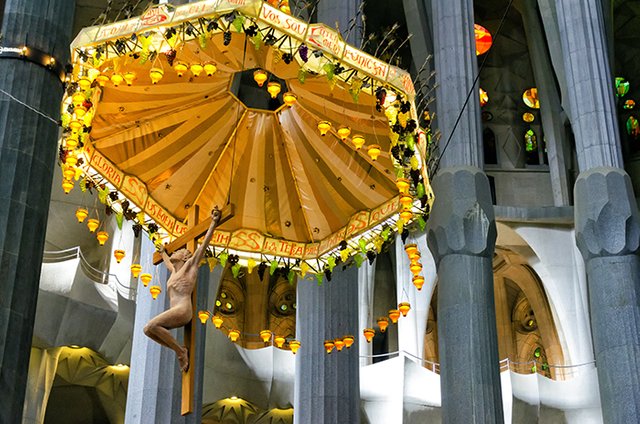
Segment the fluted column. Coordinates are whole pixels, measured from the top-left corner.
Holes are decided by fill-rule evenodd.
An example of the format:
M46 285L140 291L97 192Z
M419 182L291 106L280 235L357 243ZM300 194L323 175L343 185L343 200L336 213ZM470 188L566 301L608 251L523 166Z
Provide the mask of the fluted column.
M31 345L52 179L57 149L58 126L53 122L0 93L0 405L0 423L21 423ZM38 1L8 0L3 2L2 45L8 47L28 46L51 54L64 63L68 59L69 46L75 2L71 0L50 0L45 7ZM58 77L43 67L24 60L3 58L0 61L0 88L21 101L55 119L59 118L62 84Z
M336 266L331 282L325 280L321 286L317 284L315 277L308 278L298 282L297 291L297 301L296 334L301 343L301 347L296 356L295 391L294 402L294 420L296 424L360 423L360 398L358 348L359 340L355 333L358 329L358 269L353 266L343 271ZM349 349L345 348L340 352L334 351L330 354L326 353L323 346L325 339L334 339L348 334L355 335L355 344Z

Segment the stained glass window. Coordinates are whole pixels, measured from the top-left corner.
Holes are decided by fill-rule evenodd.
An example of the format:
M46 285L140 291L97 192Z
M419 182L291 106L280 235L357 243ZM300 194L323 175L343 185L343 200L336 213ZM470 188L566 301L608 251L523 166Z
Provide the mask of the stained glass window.
M640 124L635 116L631 115L628 119L626 123L627 132L631 137L635 139L639 137L640 135Z
M530 128L526 131L525 136L525 148L527 152L537 152L537 137L534 131Z

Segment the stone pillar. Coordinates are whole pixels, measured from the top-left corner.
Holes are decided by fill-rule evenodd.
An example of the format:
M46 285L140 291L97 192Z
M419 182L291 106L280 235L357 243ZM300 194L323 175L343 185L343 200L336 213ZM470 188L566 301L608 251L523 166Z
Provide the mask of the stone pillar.
M0 422L13 423L21 422L28 371L45 233L57 147L58 125L0 92L0 321ZM75 2L71 0L50 0L45 8L37 1L9 0L3 2L2 46L9 47L27 46L53 55L63 64L68 60L70 38ZM62 84L58 77L43 67L25 60L4 58L0 62L0 87L21 101L55 119L59 118L61 97L63 93Z
M360 30L361 24L361 15L358 14L358 10L361 6L362 0L322 0L317 3L317 22L325 24L333 28L338 28L343 37L346 42L355 46L360 47L362 35Z
M576 241L586 265L592 329L602 408L604 421L608 423L640 422L640 259L638 255L640 232L640 224L637 206L629 178L623 169L611 71L602 2L598 0L564 0L556 3L557 15L572 113L571 119L576 141L576 149L581 173L574 188Z
M483 172L482 141L477 86L472 85L477 72L473 26L473 0L434 0L432 4L434 32L434 62L438 84L437 93L438 126L442 133L441 150L450 139L440 163L440 169L433 181L435 200L428 229L428 245L434 257L439 277L438 302L438 333L441 368L442 416L444 423L501 423L503 419L494 301L492 263L496 237L496 227L488 180ZM473 93L452 137L453 127L469 92Z
M371 265L366 260L358 269L358 287L359 309L359 321L358 334L354 334L359 341L359 346L360 366L370 365L372 361L371 355L373 354L373 344L367 342L363 332L365 328L374 328L374 318L373 302L375 279L375 262Z
M301 347L296 357L294 409L294 421L298 424L307 424L360 423L360 388L357 337L353 346L349 349L344 348L340 353L335 350L330 354L325 353L323 344L326 339L332 339L349 334L355 335L358 328L358 269L353 266L342 271L339 267L335 267L331 283L325 280L322 285L318 285L314 276L300 281L297 287L297 336L301 343Z

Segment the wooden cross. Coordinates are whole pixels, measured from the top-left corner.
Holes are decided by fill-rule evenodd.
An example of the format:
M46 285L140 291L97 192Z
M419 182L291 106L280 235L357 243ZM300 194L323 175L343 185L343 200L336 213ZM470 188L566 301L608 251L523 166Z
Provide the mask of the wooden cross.
M192 295L192 300L193 310L191 322L184 326L184 344L188 347L189 353L189 367L187 371L182 374L182 391L181 414L185 415L193 412L194 388L195 349L196 345L195 330L198 323L198 319L196 315L197 293L197 280ZM189 210L189 214L188 218L189 228L183 235L165 246L165 252L169 255L178 250L186 246L193 254L197 247L197 240L206 233L211 223L211 216L199 223L199 205L194 205ZM217 225L220 225L234 216L234 204L228 204L221 211L220 219ZM153 262L156 266L163 261L161 253L155 252L153 256Z

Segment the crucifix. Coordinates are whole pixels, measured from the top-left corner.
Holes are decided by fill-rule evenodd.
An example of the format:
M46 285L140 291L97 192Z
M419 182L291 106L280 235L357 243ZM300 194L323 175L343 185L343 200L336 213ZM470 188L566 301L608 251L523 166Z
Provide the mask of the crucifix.
M175 351L182 371L182 391L181 414L185 415L193 412L194 369L196 340L195 335L197 323L195 307L197 303L197 270L216 227L234 216L234 209L232 204L228 204L221 212L216 206L212 212L211 216L198 223L199 207L195 205L190 209L188 218L189 228L184 235L165 245L161 251L154 253L153 261L155 265L164 261L171 275L167 283L170 302L170 308L152 319L145 327L144 333L158 343ZM180 345L170 333L169 329L184 327L184 344ZM204 235L202 243L198 248L198 239Z

